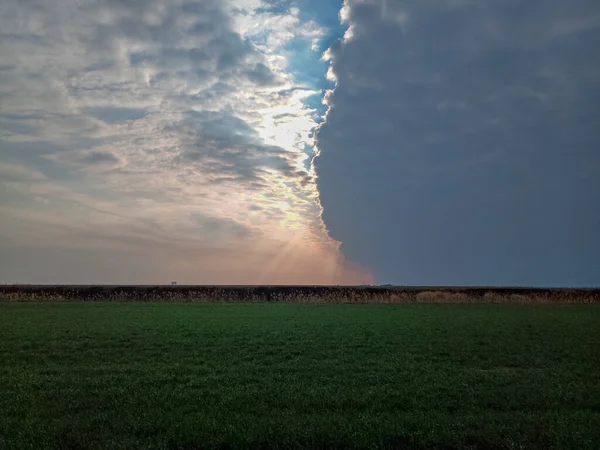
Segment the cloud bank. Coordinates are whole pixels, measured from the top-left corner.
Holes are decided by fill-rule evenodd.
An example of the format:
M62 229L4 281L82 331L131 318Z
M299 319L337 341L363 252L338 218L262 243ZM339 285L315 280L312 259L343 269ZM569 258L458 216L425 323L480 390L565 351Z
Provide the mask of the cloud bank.
M409 284L595 285L600 285L600 101L600 60L596 57L600 33L600 9L596 0L554 1L431 0L412 2L388 0L346 0L340 15L347 28L344 38L334 43L324 56L330 63L329 77L337 86L326 95L327 117L316 133L319 152L315 164L325 223L347 257L372 269L380 281Z
M274 283L325 284L370 282L370 275L345 259L323 225L314 171L311 167L312 131L321 118L307 100L320 92L315 87L301 81L292 69L290 44L305 43L315 51L328 32L315 21L303 17L297 7L268 8L258 0L227 2L219 0L186 1L58 0L4 1L0 6L0 244L0 281L42 283L160 283L175 280L184 283L246 284Z

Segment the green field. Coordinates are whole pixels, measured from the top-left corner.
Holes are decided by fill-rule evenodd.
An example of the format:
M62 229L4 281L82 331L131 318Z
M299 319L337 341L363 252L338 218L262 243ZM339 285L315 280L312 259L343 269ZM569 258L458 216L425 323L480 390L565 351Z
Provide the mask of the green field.
M0 448L123 448L265 448L516 449L600 449L600 305L376 305L100 303L0 303Z

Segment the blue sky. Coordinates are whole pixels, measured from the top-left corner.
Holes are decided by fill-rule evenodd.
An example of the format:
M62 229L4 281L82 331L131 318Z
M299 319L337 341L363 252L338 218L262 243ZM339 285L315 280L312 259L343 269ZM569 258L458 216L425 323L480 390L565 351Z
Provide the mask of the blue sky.
M600 63L596 55L600 34L600 8L596 1L432 0L409 2L390 0L238 0L150 0L144 3L107 0L6 0L0 6L0 282L61 283L115 283L316 284L499 285L600 286Z

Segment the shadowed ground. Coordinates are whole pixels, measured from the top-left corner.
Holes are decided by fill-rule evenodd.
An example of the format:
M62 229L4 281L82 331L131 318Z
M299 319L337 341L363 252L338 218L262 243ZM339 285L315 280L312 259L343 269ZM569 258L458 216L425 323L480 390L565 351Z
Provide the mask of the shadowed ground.
M599 449L600 434L600 306L594 305L414 305L216 304L71 302L67 303L0 303L0 448L124 448L330 448L485 449Z

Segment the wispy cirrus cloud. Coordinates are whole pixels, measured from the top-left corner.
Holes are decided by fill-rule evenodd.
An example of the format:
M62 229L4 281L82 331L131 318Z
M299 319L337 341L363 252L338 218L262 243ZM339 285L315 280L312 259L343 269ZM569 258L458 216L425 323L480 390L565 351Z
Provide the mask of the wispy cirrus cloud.
M320 117L305 99L320 92L316 87L296 81L285 45L292 40L305 40L313 47L326 32L314 21L301 19L298 8L273 12L260 2L182 1L4 1L0 7L0 136L0 168L11 176L1 178L0 224L8 240L2 244L2 272L7 281L58 282L154 282L178 279L183 282L214 283L339 283L368 281L369 275L347 264L320 219L321 209L310 160L311 132ZM48 269L60 260L61 268Z

